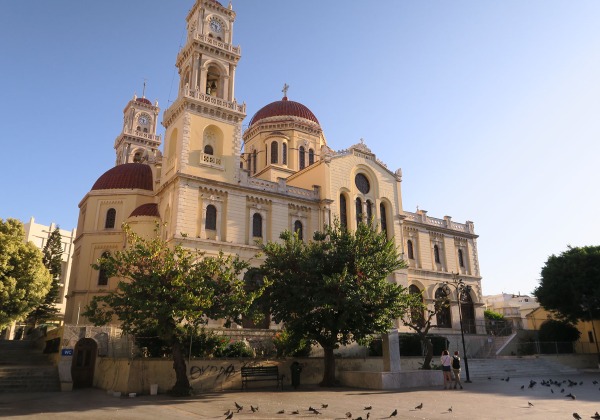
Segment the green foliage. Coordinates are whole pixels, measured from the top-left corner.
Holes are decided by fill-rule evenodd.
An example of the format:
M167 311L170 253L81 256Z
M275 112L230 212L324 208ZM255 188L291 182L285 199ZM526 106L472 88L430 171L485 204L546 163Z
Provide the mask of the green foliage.
M575 326L568 322L550 319L541 324L538 334L538 337L541 342L573 342L578 340L581 333Z
M353 233L337 224L327 227L325 232L317 232L311 242L304 242L291 232L285 232L281 235L282 243L267 243L263 248L266 259L261 269L271 283L267 291L272 317L277 322L283 322L291 335L305 339L310 343L319 343L325 351L325 372L322 384L330 386L335 382L333 367L333 350L342 345L365 339L372 334L387 332L393 325L393 320L399 318L406 310L406 293L404 287L388 282L387 277L395 270L405 267L405 263L399 257L392 241L387 240L385 233L378 234L369 226L362 224Z
M243 341L231 342L227 347L215 353L215 357L233 358L242 357L253 357L254 355L252 349Z
M551 311L556 311L559 316L571 322L588 319L591 314L594 319L600 319L600 246L588 246L584 247L570 247L559 255L553 255L549 257L541 271L542 278L539 286L535 289L534 294L542 307Z
M494 311L485 309L487 310L484 310L484 318L487 320L498 320L496 321L504 320L504 315Z
M117 288L104 295L94 297L83 314L96 325L104 325L117 320L123 332L142 337L146 331L156 331L156 335L171 346L177 380L172 392L176 395L187 395L191 392L184 359L185 337L191 331L196 331L210 319L224 319L228 322L241 322L240 316L246 313L254 298L262 293L261 289L247 292L241 273L249 266L236 256L226 256L222 253L214 257L209 257L200 252L177 245L171 246L159 238L157 226L156 238L142 239L125 224L124 229L127 236L127 248L102 258L94 265L95 269L103 268L110 277L120 278Z
M41 321L53 320L57 315L59 311L56 305L59 301L60 297L60 283L62 271L62 256L63 252L62 245L62 238L60 230L57 226L51 233L43 249L43 264L49 271L52 277L51 286L42 303L29 314L28 318L30 318L34 326Z
M25 234L23 224L19 221L14 219L0 220L0 330L12 322L24 319L31 310L40 304L50 289L52 277L42 260L42 252L33 244L24 242Z
M227 338L201 328L200 331L191 335L188 330L181 338L181 343L184 350L184 355L188 357L190 348L189 344L191 339L191 356L203 358L215 356L223 353L229 342ZM144 348L146 349L148 357L157 357L172 356L172 351L171 346L167 341L162 339L157 335L157 331L154 329L146 331L135 337L136 344L140 350Z
M311 345L309 341L303 338L295 337L286 330L284 329L275 334L273 341L276 349L277 357L309 357L311 350Z

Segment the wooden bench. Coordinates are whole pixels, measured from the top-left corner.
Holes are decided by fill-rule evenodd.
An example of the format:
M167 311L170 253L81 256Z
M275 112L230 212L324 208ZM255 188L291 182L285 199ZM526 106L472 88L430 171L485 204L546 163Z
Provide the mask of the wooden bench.
M284 375L280 375L277 366L256 366L254 367L242 367L241 370L242 386L242 390L247 389L248 382L272 381L276 381L277 388L283 389L283 381Z

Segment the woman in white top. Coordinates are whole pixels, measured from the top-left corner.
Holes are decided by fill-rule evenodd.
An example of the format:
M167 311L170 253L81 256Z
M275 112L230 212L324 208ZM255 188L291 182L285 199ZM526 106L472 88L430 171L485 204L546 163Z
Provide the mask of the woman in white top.
M449 389L451 385L452 381L451 372L451 363L452 359L449 354L448 350L444 350L440 360L442 365L442 369L444 381L444 389Z

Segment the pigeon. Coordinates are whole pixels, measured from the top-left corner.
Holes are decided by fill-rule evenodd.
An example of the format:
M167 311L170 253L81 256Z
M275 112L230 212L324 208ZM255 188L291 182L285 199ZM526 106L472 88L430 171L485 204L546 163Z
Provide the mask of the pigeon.
M489 377L486 379L490 380L493 378Z
M281 410L276 413L278 414L284 414L285 412L285 410Z
M346 414L345 414L347 418L351 418L352 416L351 412L346 412Z
M576 412L575 413L574 411L573 416L576 420L580 420L583 418Z
M293 411L290 413L295 415L299 414L299 410L294 410L296 411Z
M452 407L453 406L449 407L447 411L450 412L454 411L453 410Z
M396 416L398 412L396 408L390 415L389 418Z
M528 405L529 407L533 407L534 405L530 402L528 400Z
M252 412L254 413L258 411L258 405L257 407L253 407L252 404L250 407Z
M315 410L316 409L311 406L309 406L308 411L312 411L311 412Z
M564 393L564 388L561 388L561 391L559 392Z
M363 420L361 416L360 416L355 419L353 420Z
M595 385L599 384L598 383L598 382L599 381L595 380L591 382Z
M242 410L243 408L244 407L240 405L236 402L234 402L236 409L237 407L238 412Z
M553 389L551 389L551 393L554 393Z
M507 377L506 380L507 383L510 379L510 377Z
M322 409L323 408L327 408L328 406L328 404L321 404Z
M370 412L367 412L366 419L367 420L371 419L370 418ZM600 419L600 415L598 418Z
M569 397L573 400L577 399L576 398L576 396L570 393L568 394L564 397Z
M420 403L419 405L414 408L420 410L423 408L423 403Z
M234 413L232 412L230 412L225 419L225 420L229 420L232 419Z
M223 414L223 415L228 416L231 412L230 408L229 410L228 410L224 413Z
M372 408L372 406L366 406L365 405L364 410L371 410Z
M595 416L591 416L591 418L596 420L600 420L600 415L597 411L594 415Z
M314 414L319 415L322 413L317 410L315 408L313 411Z
M526 385L522 385L521 388L521 390L523 390L525 386Z

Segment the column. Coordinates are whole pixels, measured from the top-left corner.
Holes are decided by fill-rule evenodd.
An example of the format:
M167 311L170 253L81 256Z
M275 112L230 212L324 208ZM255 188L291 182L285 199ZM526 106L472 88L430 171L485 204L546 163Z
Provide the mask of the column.
M400 362L399 343L398 330L394 328L387 333L382 335L383 359L383 370L386 372L400 372L401 368Z

